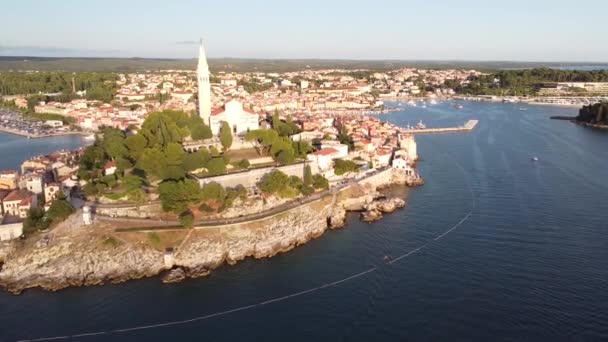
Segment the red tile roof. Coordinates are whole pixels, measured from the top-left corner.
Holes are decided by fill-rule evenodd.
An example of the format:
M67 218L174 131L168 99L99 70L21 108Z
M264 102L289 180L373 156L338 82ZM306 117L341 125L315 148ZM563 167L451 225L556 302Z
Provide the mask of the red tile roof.
M339 153L337 152L339 151L333 148L326 148L317 151L311 154L316 155L330 155L335 153Z

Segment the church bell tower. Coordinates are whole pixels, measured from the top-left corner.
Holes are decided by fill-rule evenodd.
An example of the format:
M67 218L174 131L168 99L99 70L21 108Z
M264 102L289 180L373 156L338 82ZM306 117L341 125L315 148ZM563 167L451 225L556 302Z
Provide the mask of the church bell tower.
M201 38L200 42L199 53L199 57L197 70L198 82L198 107L199 115L203 120L206 124L210 126L211 102L211 93L209 69L206 56L205 50Z

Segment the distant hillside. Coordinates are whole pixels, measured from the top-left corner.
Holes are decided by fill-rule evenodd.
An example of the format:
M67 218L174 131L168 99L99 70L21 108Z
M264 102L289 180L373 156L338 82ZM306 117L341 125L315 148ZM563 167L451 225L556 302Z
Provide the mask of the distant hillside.
M335 60L313 59L260 59L217 58L208 60L212 72L223 71L232 71L243 72L250 71L281 72L294 71L306 69L322 69L331 68L388 70L406 67L429 68L436 69L459 68L485 70L530 68L539 67L552 67L556 68L584 66L589 66L591 63L562 63L474 61L427 61L415 60L407 61L387 60L383 61L375 60ZM173 69L192 70L196 67L196 59L155 59L133 58L60 58L38 57L0 57L0 71L25 71L29 70L50 71L65 71L126 72L153 70L152 71Z

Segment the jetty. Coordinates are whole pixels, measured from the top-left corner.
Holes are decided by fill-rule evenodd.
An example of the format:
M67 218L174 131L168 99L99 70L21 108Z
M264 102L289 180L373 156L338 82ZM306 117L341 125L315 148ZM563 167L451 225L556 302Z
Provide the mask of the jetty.
M478 120L472 119L474 120L468 120L464 125L460 126L453 127L435 128L419 128L401 129L401 133L419 134L420 133L443 133L450 132L469 131L473 130L478 124Z

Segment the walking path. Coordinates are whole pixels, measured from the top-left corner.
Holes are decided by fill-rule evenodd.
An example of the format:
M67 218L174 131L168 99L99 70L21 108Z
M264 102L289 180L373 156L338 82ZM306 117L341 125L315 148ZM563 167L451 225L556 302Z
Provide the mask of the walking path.
M337 193L344 190L354 184L355 180L332 187L333 188L317 193L305 198L293 200L261 212L237 217L221 219L205 219L194 222L194 227L211 227L249 222L265 219L291 210L306 204L317 201L329 195L333 195L335 199ZM96 219L102 221L117 223L139 223L149 225L145 228L175 227L180 225L179 220L158 220L139 218L117 217L113 217L97 215ZM385 171L389 168L385 167L372 172L355 181L357 182L361 181ZM119 204L114 206L118 208L125 207L134 205ZM107 204L103 206L107 208L112 206Z

